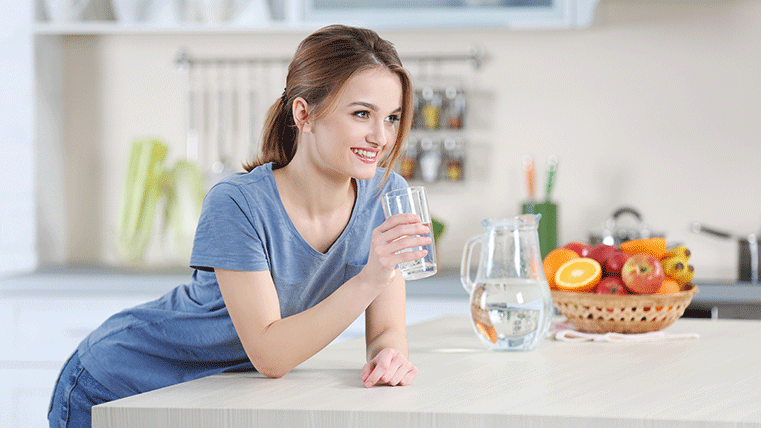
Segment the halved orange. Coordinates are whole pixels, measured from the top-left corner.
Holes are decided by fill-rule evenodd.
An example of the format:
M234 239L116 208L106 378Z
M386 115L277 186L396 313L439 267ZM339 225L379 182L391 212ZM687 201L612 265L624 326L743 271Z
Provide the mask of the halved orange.
M543 268L546 278L551 289L557 289L554 278L558 268L565 263L570 260L579 258L579 255L574 251L560 247L561 248L555 248L546 255L543 261Z
M680 287L677 281L671 278L666 277L662 284L654 294L670 294L677 293L681 291Z
M667 247L665 239L660 237L655 237L651 238L646 238L627 241L621 243L620 246L621 250L631 255L640 254L648 254L659 260L665 255Z
M592 291L602 278L602 269L600 265L596 260L589 258L578 258L570 260L562 265L555 273L555 283L558 289L562 291L581 292L587 292Z

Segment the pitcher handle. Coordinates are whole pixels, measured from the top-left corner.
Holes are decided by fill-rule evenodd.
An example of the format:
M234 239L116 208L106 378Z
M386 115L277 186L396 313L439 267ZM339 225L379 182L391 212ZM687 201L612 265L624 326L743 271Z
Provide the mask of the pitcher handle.
M467 241L463 250L462 262L461 263L460 278L463 287L468 294L471 294L474 284L470 277L470 267L472 252L475 243L481 241L481 235L471 237L468 241Z

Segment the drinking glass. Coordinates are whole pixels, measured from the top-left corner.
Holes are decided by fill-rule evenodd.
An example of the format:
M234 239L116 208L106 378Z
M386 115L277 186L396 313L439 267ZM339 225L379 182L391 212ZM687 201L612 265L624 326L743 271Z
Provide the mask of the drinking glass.
M425 188L421 186L414 186L388 192L382 195L383 207L386 218L400 213L411 213L420 217L423 224L429 228L429 232L426 236L431 238L430 244L420 247L412 247L401 251L403 252L416 251L422 249L428 250L426 256L409 262L401 263L398 266L405 280L411 280L424 278L433 275L437 272L436 256L433 235L432 223Z

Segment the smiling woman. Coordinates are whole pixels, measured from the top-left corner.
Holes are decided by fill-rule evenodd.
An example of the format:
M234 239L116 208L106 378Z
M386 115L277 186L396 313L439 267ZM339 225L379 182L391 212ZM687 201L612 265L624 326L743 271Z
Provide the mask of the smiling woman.
M309 35L300 45L289 68L285 92L270 108L260 155L247 166L247 173L236 173L220 181L207 193L196 233L190 263L195 270L189 284L179 286L159 299L115 314L80 344L57 382L49 416L51 426L90 426L91 407L95 404L226 371L252 368L269 377L280 377L321 350L365 312L367 363L356 371L366 388L377 384L406 385L414 380L418 369L408 359L405 320L405 283L396 266L423 257L426 250L411 250L429 244L428 229L415 214L401 214L385 218L378 195L408 185L392 168L411 125L412 90L409 77L392 45L370 30L332 25Z

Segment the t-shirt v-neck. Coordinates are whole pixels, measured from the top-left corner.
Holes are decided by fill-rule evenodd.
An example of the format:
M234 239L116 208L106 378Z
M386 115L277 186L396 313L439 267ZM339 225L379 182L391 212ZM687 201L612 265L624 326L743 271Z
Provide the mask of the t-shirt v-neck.
M364 197L364 191L365 185L364 181L351 179L354 184L355 196L349 220L336 240L330 246L327 251L323 252L319 251L306 241L293 222L284 205L281 194L272 170L269 175L273 183L273 187L276 191L276 200L278 204L278 209L281 211L283 218L287 220L286 223L289 229L303 246L317 256L326 257L330 254L331 250L346 239L355 222L357 215L357 207L360 206L360 198Z

